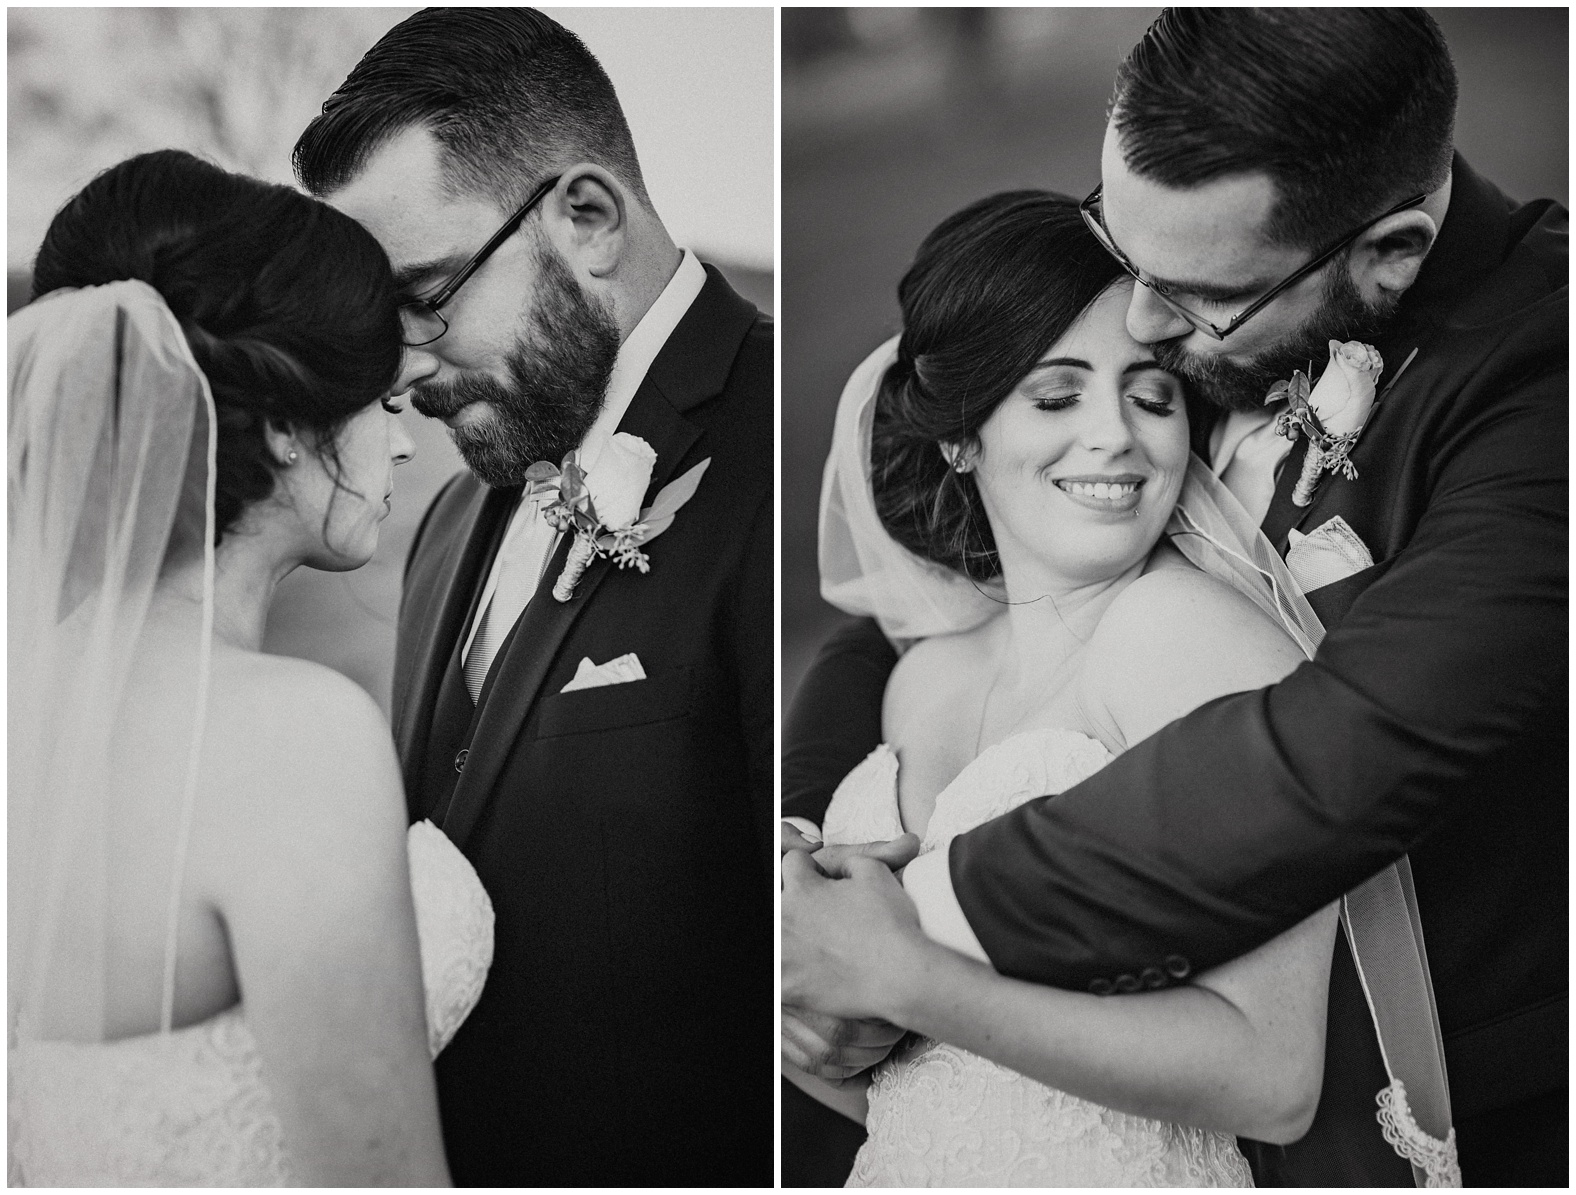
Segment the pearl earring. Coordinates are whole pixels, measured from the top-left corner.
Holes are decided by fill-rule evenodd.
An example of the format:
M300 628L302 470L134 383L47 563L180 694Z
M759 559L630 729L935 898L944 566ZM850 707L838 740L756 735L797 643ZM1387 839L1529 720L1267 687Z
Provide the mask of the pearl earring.
M289 465L294 465L298 460L298 454L296 450L292 449L286 453L286 463Z

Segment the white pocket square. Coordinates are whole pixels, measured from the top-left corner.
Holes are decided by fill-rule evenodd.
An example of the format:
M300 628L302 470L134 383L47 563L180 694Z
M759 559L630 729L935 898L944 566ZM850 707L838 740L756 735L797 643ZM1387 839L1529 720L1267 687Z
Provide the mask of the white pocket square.
M1294 579L1305 593L1336 582L1372 566L1374 561L1367 547L1342 517L1336 515L1311 533L1304 534L1294 529L1289 532L1290 547L1285 562Z
M559 692L567 692L588 688L624 683L646 679L646 675L636 653L628 653L600 665L594 664L588 656L581 659L574 677Z

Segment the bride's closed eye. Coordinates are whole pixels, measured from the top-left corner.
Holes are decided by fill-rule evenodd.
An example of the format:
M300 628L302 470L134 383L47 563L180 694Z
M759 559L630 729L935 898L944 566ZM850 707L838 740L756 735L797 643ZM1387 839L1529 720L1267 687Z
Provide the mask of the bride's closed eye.
M391 414L399 414L403 412L405 408L402 404L397 403L390 399L386 398L381 400L382 409Z
M1175 395L1165 389L1160 388L1141 387L1129 392L1127 396L1141 409L1151 414L1162 417L1168 417L1176 413Z

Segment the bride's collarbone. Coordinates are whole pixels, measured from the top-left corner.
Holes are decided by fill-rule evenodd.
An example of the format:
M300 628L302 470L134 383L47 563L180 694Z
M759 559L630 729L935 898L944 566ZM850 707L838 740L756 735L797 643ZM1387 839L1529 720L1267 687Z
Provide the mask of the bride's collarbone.
M905 654L888 688L884 716L886 741L898 758L898 804L904 828L923 837L940 795L983 751L1018 736L1042 730L1067 729L1104 742L1107 736L1089 715L1081 688L1084 652L1075 651L1045 675L1020 673L1005 687L1002 682L1011 647L999 626L989 624L976 632L924 641Z

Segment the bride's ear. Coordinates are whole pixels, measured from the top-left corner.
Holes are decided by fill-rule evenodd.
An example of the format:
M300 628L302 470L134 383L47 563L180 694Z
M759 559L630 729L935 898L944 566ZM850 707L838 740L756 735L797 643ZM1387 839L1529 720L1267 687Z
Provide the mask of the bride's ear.
M944 441L939 443L940 451L952 470L960 474L971 472L976 465L977 445Z
M267 447L277 466L281 468L288 468L298 463L301 456L302 447L294 429L285 423L272 420L267 420L264 425L264 434Z

